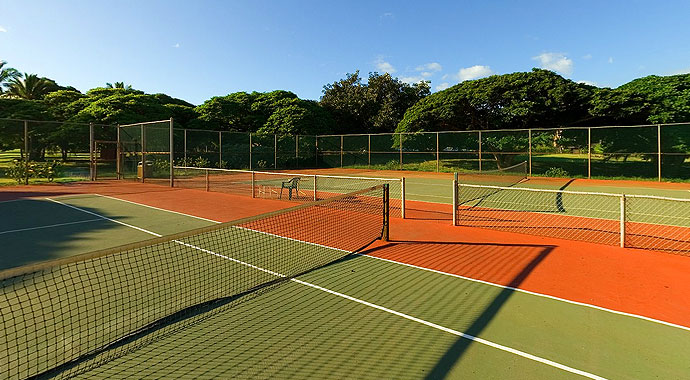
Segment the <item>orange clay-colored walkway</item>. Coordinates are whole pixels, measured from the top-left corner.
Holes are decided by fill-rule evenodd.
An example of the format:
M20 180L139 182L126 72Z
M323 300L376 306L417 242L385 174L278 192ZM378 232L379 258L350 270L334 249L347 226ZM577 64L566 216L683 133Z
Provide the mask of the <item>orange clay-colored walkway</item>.
M653 318L690 327L690 258L666 253L621 248L590 243L465 227L453 227L445 217L422 219L442 212L446 205L414 203L414 209L429 208L429 212L418 211L407 214L418 219L391 219L391 242L376 242L366 253L375 256L504 285L513 285L517 274L524 269L525 255L530 255L537 246L548 252L526 277L519 280L519 288L535 292ZM172 189L156 185L114 182L98 182L66 185L0 188L0 201L21 197L95 193L112 196L157 207L220 221L226 221L292 206L290 202L269 200L192 190Z

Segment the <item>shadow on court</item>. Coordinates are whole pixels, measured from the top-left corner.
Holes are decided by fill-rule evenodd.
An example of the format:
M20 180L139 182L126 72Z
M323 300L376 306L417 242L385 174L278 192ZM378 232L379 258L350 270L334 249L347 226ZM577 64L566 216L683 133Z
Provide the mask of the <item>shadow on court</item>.
M476 304L484 304L483 310L475 317L469 327L465 328L462 332L473 337L479 337L502 307L529 275L553 250L555 246L543 245L497 243L450 242L413 241L391 241L391 242L369 249L361 253L471 278L500 284L506 286L490 300L473 302ZM445 379L473 342L470 338L458 337L456 341L448 348L426 375L426 379Z

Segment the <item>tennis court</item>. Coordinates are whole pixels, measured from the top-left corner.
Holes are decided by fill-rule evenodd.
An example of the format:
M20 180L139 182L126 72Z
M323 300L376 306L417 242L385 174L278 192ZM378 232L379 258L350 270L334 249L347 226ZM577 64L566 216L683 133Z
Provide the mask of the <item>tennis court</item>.
M32 376L92 378L549 378L683 378L690 370L690 287L685 280L690 266L686 257L551 238L449 225L433 220L390 219L390 241L382 241L385 203L381 185L311 203L294 203L184 189L147 187L145 191L103 195L105 189L82 186L79 194L45 193L0 204L3 215L18 215L3 221L3 268L13 268L0 273L3 336L0 341L0 371L18 379ZM221 224L218 209L223 205L240 207L236 204L270 213ZM58 259L49 264L38 262L47 259Z

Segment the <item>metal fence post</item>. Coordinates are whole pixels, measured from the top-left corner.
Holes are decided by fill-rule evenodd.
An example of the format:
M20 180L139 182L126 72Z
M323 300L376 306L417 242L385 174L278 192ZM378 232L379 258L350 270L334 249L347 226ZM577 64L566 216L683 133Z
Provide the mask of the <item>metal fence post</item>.
M626 199L625 194L621 194L620 199L620 247L625 247L625 233L626 235L625 226L625 220L626 212L625 207Z
M251 193L252 191L251 197L254 198L255 198L255 172L252 171L251 174Z
M295 148L295 153L296 163L295 161L296 168L299 168L299 135L296 135L295 139L296 143Z
M116 153L116 177L118 180L123 179L124 176L123 176L121 168L122 164L122 152L120 131L120 127L119 123L116 127L117 140Z
M400 170L402 170L403 166L403 148L402 133L399 133L399 157L400 155L399 162L400 160L399 165Z
M141 136L141 163L142 167L141 174L141 182L143 183L145 182L146 174L145 176L146 168L146 145L145 132L145 128L144 124L141 124L140 130Z
M482 170L482 132L480 131L478 131L478 153L479 159L478 166L480 173Z
M591 131L591 128L588 128L588 179L591 179L591 170L592 152Z
M25 163L24 172L24 184L28 186L29 178L29 169L28 171L30 158L29 146L28 121L24 120L24 165Z
M532 129L528 129L528 158L529 174L530 178L532 175Z
M657 125L657 126L658 156L658 181L661 182L662 180L662 161L661 140L661 124Z
M218 132L219 142L219 159L218 168L223 168L222 161L222 131L220 131Z
M371 134L368 134L368 165L370 168L371 164Z
M340 137L340 167L343 168L343 143L344 137L342 134Z
M170 158L169 156L170 164L169 162L170 168L170 188L174 187L174 121L172 116L169 123L169 150Z
M319 153L318 146L318 135L316 135L315 138L315 167L318 168L318 151Z
M252 170L253 163L252 154L252 134L253 133L249 132L249 170Z
M277 169L277 134L274 134L274 169Z
M187 129L184 129L183 131L184 137L183 136L184 143L183 141L184 147L184 162L183 166L190 166L187 161Z
M94 182L96 175L96 165L94 153L94 144L95 146L94 137L94 131L93 124L91 121L89 124L89 148L90 176L90 180Z
M436 132L436 166L437 172L440 172L440 156L439 137L439 132Z

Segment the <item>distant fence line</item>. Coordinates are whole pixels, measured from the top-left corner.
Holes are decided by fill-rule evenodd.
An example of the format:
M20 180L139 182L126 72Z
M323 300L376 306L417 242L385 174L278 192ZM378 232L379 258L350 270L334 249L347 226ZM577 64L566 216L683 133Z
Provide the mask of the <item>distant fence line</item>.
M175 128L173 120L122 125L114 125L10 119L0 119L0 152L4 151L5 161L0 161L0 173L13 153L21 160L65 159L71 162L65 169L65 176L95 178L126 177L124 168L133 173L138 163L154 161L156 176L169 175L170 160L174 164L235 169L285 169L342 167L436 171L472 171L493 170L527 160L530 176L595 177L627 177L684 180L690 179L690 124L685 123L613 126L422 132L325 135L286 135ZM55 129L55 124L62 124L64 130ZM146 176L147 171L143 168L140 176Z

